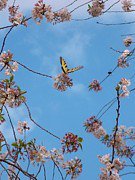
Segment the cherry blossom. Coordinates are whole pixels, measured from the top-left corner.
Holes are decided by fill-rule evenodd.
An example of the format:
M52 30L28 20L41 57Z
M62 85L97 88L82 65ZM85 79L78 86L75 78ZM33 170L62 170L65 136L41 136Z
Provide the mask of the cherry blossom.
M10 108L11 106L11 108L20 106L22 103L26 101L25 97L22 95L26 93L26 91L22 91L19 87L14 86L14 82L11 82L6 79L5 81L0 82L0 104L6 105L4 104L7 104Z
M103 127L102 126L102 122L99 120L95 118L97 117L94 116L92 116L85 121L87 122L84 122L84 125L86 132L91 133L97 138L99 139L104 137L105 135L106 137L106 133Z
M101 15L103 10L104 10L104 2L101 0L93 0L92 3L91 7L89 4L88 9L89 10L87 10L89 14L93 16L94 17L100 16Z
M74 133L69 133L65 134L65 135L61 141L62 145L63 152L64 152L68 153L69 151L69 153L74 152L76 152L77 151L79 147L81 147L82 138L78 137L79 136L72 134Z
M131 10L132 5L132 1L130 0L123 0L122 3L122 9L126 12L130 12Z
M132 38L133 37L128 36L130 37L126 37L123 41L125 46L127 47L131 45L133 41Z
M15 73L18 69L18 63L15 61L13 61L13 54L8 50L7 52L3 52L0 56L0 65L4 67L5 69L5 75L10 76L12 76L14 71Z
M36 24L40 24L44 17L46 18L47 22L49 22L55 24L57 23L71 20L71 14L69 13L67 8L63 8L58 11L53 12L52 9L52 7L51 6L44 3L43 4L43 0L39 0L35 5L35 6L32 11L32 15L33 19L38 23Z
M69 78L68 74L62 73L63 74L59 74L55 79L54 77L54 83L53 87L58 90L60 91L64 91L67 90L68 87L72 87L73 86L72 79L70 79L70 76Z
M20 134L23 134L23 132L30 129L31 128L26 125L29 124L25 121L21 122L22 121L18 121L18 125L17 130Z
M69 161L63 163L62 166L63 169L66 169L66 173L67 175L71 175L71 179L74 179L78 177L82 171L82 165L81 160L76 157L73 159L72 159Z
M128 80L125 78L121 78L121 80L118 85L117 88L121 90L120 97L124 97L129 96L130 92L127 87L128 86L132 85L131 84L130 80Z
M10 22L15 25L20 25L21 24L25 26L27 26L27 23L24 16L22 15L24 14L18 11L19 7L20 6L10 6L8 10L9 10L9 15L10 13L9 20Z
M97 80L93 80L93 82L91 82L89 86L89 90L93 89L93 90L97 92L103 89L102 88L100 85L99 81Z
M4 9L4 7L5 9L8 1L8 0L0 0L0 11Z
M103 156L98 156L100 162L105 165L105 168L101 168L100 180L105 180L103 179L112 180L120 180L119 171L123 169L124 162L120 162L120 160L118 159L114 159L112 163L110 160L110 154L107 154Z

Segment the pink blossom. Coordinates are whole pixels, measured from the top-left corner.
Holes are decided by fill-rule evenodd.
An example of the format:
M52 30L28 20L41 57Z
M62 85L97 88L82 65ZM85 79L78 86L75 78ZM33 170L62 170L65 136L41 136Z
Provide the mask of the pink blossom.
M132 85L131 84L130 80L128 80L125 78L121 78L121 80L118 85L120 90L121 90L120 95L120 97L124 97L129 96L130 92L127 87L128 86Z
M51 6L43 3L43 0L38 0L38 1L35 5L34 9L32 11L32 16L35 21L37 21L38 25L44 17L44 15L45 17L47 13L48 22L49 21L50 23L50 18L52 20L51 16L52 18L52 10Z
M130 86L131 84L130 80L128 80L125 78L121 78L121 79L120 83L124 86L125 85L126 86Z
M27 125L28 123L26 121L20 122L22 121L18 121L18 125L17 130L20 134L23 134L23 132L30 129Z
M52 161L54 161L58 164L61 164L63 162L64 158L62 151L55 148L53 148L50 152L50 158L54 160Z
M54 13L54 24L59 22L70 21L71 19L71 15L68 11L67 8L64 8L60 10L59 11Z
M110 160L110 154L107 154L103 156L98 156L99 159L101 163L105 165L105 168L101 168L100 180L120 180L120 177L118 173L119 173L119 170L123 169L123 163L119 161L121 160L117 159L114 159L112 163Z
M9 15L10 13L9 20L12 24L17 25L21 24L25 26L27 26L27 23L23 15L24 14L18 11L19 7L20 6L10 6L8 10L9 10Z
M5 69L5 75L10 76L14 74L12 73L18 70L18 63L13 60L12 61L13 55L9 50L7 52L3 52L0 56L0 65L4 67Z
M26 91L22 91L19 87L15 86L14 87L14 82L10 82L10 81L8 82L0 82L0 104L5 104L3 105L7 104L10 108L11 106L11 108L20 106L22 103L26 101L25 97L22 95L26 93Z
M90 116L92 117L88 118L84 124L84 125L86 132L90 133L91 132L95 137L99 139L104 137L105 135L106 137L106 133L103 127L102 126L102 122L99 120L95 118L97 117L94 116Z
M52 8L51 6L44 3L43 4L43 0L39 0L35 5L34 9L32 11L32 15L33 19L38 23L36 24L40 24L44 17L46 18L47 22L49 22L55 24L57 23L71 20L71 14L69 13L67 8L64 8L58 11L54 12L53 13Z
M133 41L131 37L126 37L123 41L125 46L127 47L131 45Z
M121 56L125 58L130 55L130 51L126 49L126 51L125 49Z
M100 85L99 81L97 80L93 80L93 82L91 82L89 86L89 90L93 89L93 90L97 92L103 89L102 88Z
M118 60L118 67L123 68L129 67L129 63L127 63L127 59L121 56Z
M123 0L122 3L122 9L126 12L130 12L131 10L132 5L132 1L130 0Z
M96 17L101 15L103 10L104 10L104 2L101 0L93 0L92 3L91 7L89 4L88 10L87 10L89 14L93 16L94 17Z
M114 159L113 164L114 168L118 171L123 169L123 167L124 163L120 162L119 157L118 159Z
M0 0L0 11L6 8L6 7L8 0Z
M87 122L84 122L84 125L86 132L89 132L87 133L92 132L93 133L95 131L99 129L99 128L102 124L103 123L99 120L95 118L97 117L94 116L92 116L85 121Z
M106 134L106 132L102 126L100 126L97 130L93 132L93 135L97 138L99 139L105 136Z
M106 164L110 162L110 154L107 154L103 156L98 156L99 159L102 164Z
M32 163L36 162L37 163L41 163L39 162L43 163L48 159L46 158L50 158L50 152L46 150L47 149L43 146L37 146L34 144L33 144L27 148L27 150L29 154L30 160Z
M62 166L63 169L66 169L66 173L67 175L71 175L71 179L74 179L78 177L82 171L82 165L81 160L76 157L73 159L72 159L69 161L63 163Z
M11 67L14 72L18 70L18 63L17 62L13 62L13 63L12 67Z
M70 79L70 76L69 78L68 74L62 73L63 74L59 74L55 79L54 77L54 83L53 87L58 90L60 91L64 91L67 90L68 87L72 87L73 86L72 79Z
M76 152L80 146L81 145L80 142L80 138L82 140L82 138L77 137L79 136L72 134L74 133L69 133L65 134L65 135L61 141L62 145L62 148L63 152L69 153L68 152L70 153L73 152Z

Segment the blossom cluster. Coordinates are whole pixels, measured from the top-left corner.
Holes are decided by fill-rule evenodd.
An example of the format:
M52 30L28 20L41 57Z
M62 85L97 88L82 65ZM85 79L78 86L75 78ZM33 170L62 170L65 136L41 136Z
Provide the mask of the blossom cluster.
M88 12L91 16L96 17L101 15L104 9L104 4L103 0L93 0L92 3L91 7L89 4L88 7L88 11L87 9Z
M0 11L6 8L7 2L9 0L0 0Z
M119 171L123 169L124 162L120 162L120 160L118 159L114 159L112 163L110 159L110 154L107 154L103 156L98 156L100 162L105 165L105 168L101 168L100 180L110 179L111 180L120 180Z
M135 154L134 149L126 144L126 139L133 140L135 139L135 131L134 127L132 127L126 128L125 126L121 126L118 128L117 137L118 137L119 135L119 139L117 138L117 143L119 140L119 143L116 147L117 153L119 156L131 157L130 158Z
M32 163L37 162L37 163L41 162L45 162L46 160L50 155L50 154L46 149L44 146L40 146L38 147L34 147L36 148L31 147L33 148L28 148L28 152L29 154L30 160Z
M135 127L132 127L126 128L126 126L123 126L121 125L118 130L119 133L124 137L128 137L130 139L134 140L135 138Z
M43 0L39 0L35 5L35 6L32 11L32 16L35 21L36 19L36 21L39 25L42 19L43 21L44 16L47 20L47 22L49 22L55 24L59 22L69 21L71 19L71 15L68 11L67 8L64 8L56 12L54 12L52 11L52 7L49 5L43 3Z
M66 175L70 175L72 180L73 179L77 177L78 176L79 176L82 171L82 164L80 159L76 157L73 159L69 160L65 160L63 150L61 149L57 149L53 148L52 150L47 150L45 146L41 145L36 145L36 140L28 141L27 142L23 140L19 139L18 140L11 144L13 148L10 151L10 153L6 153L0 154L0 159L4 159L8 156L11 155L11 159L12 157L14 160L18 158L21 160L22 158L25 162L25 160L28 156L30 161L34 166L34 164L45 163L49 161L52 161L58 167L63 169L66 170ZM25 125L27 124L25 123L24 123Z
M20 6L10 6L8 10L9 10L9 16L10 14L9 19L9 20L12 24L16 25L16 26L21 24L25 26L27 26L27 23L24 16L22 15L24 14L18 11L19 7Z
M33 164L38 163L36 164L43 163L44 163L48 161L53 161L56 165L65 170L66 170L66 175L70 175L72 180L73 179L77 177L78 176L79 176L82 171L82 164L80 159L76 157L73 159L66 161L64 160L64 156L62 150L60 150L53 148L52 150L48 151L45 146L38 146L35 144L35 140L27 142L20 139L19 138L16 142L12 143L13 149L11 149L10 153L6 152L4 153L0 153L0 159L8 160L8 156L10 155L14 160L17 160L17 158L25 160L26 157L29 157L30 162ZM4 139L2 134L0 131L0 142L4 141Z
M92 89L97 92L101 90L102 90L102 88L98 80L94 80L90 83L89 88L90 91Z
M129 36L127 37L123 40L124 44L126 47L130 46L133 42L132 37Z
M37 163L41 162L43 163L47 161L47 160L51 160L60 167L66 170L66 174L69 175L71 175L71 179L73 179L77 177L82 171L82 165L81 160L76 157L73 159L66 161L64 161L64 157L62 151L60 150L58 150L54 148L48 152L44 146L36 146L31 144L27 149L27 150L29 154L30 160L32 163L37 162Z
M79 147L81 147L82 138L78 137L79 136L72 134L74 133L69 133L65 134L65 135L62 140L61 139L63 153L67 152L66 153L76 152L77 151Z
M121 89L120 97L124 97L129 96L130 92L128 89L128 86L132 85L131 84L130 80L128 80L125 78L121 78L121 80L118 85L119 89L120 91Z
M118 129L118 130L115 137L115 143L114 140L114 136L112 135L108 135L108 134L105 136L104 137L101 141L105 144L108 146L106 147L112 147L113 145L116 151L117 155L123 157L123 156L128 157L132 157L134 154L135 153L133 149L126 144L126 138L132 139L134 137L135 133L133 131L129 130L129 132L125 130L122 129L124 128L120 126ZM126 132L128 132L128 136L126 133ZM123 131L126 131L125 134Z
M6 79L0 82L0 104L4 105L7 104L10 108L11 106L11 108L20 106L22 103L26 101L25 97L22 95L26 93L26 91L22 91L19 87L14 85L14 82L10 82L11 78L10 80Z
M63 74L59 74L55 79L54 77L54 83L53 87L58 90L60 91L64 91L67 90L68 87L72 87L73 85L72 79L69 79L71 78L67 75L69 74L61 73Z
M30 129L30 127L26 126L29 124L25 121L21 122L22 121L18 121L18 125L17 130L20 134L23 134L23 132Z
M131 10L132 4L132 0L123 0L122 3L122 9L126 12L130 12Z
M117 63L118 67L123 68L125 68L129 66L129 63L127 62L127 58L130 54L130 51L129 50L125 50L118 59L118 65Z
M66 169L66 173L67 175L71 175L71 179L74 179L78 177L76 176L79 176L82 171L82 165L81 160L76 157L73 159L72 159L69 161L63 163L62 166L63 169Z
M5 52L3 52L0 56L0 64L4 69L5 67L5 75L9 75L10 76L14 74L12 73L18 70L18 63L17 62L12 60L13 56L13 54L9 51Z
M64 156L62 150L59 150L55 148L54 147L51 151L50 149L50 158L56 163L58 163L56 164L61 166L61 164L62 164L64 160Z
M91 133L97 138L99 139L104 137L106 134L106 133L103 127L102 126L102 122L99 120L95 118L97 117L94 116L90 116L92 117L88 118L84 124L84 125L86 132Z

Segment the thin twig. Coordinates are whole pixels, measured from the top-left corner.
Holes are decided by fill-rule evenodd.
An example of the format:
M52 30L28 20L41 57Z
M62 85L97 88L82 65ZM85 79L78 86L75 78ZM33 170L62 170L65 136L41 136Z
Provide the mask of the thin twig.
M83 6L88 4L89 3L93 1L91 0L89 1L88 1L78 6L71 11L70 12L70 13L74 13L73 12L81 7L83 7Z
M32 175L34 174L30 174L22 169L19 165L20 164L15 165L14 163L11 163L5 160L6 159L1 159L3 160L0 160L0 162L3 162L14 167L19 170L25 175L28 177L30 177L32 179L36 180L36 178Z
M56 166L54 162L53 171L52 180L54 180L55 174L55 168Z
M14 137L15 141L17 141L17 137L16 136L15 131L11 118L8 110L6 106L4 104L4 107L6 111L11 125Z
M131 174L135 174L135 172L130 172L122 174L121 173L120 177Z
M59 167L56 162L55 162L53 158L52 159L53 161L58 170L59 174L60 173L62 180L64 180L63 174L62 173Z
M48 75L35 71L31 69L25 65L17 61L13 60L10 61L16 62L24 68L31 72L36 74L42 76L50 78L54 78L52 76Z
M36 121L32 119L34 118L32 118L30 110L26 102L24 102L25 105L27 109L29 116L30 120L41 129L47 133L60 140L60 138L52 133L46 129L44 128L36 122L34 122Z
M119 90L117 90L117 110L116 108L117 115L116 120L115 129L113 137L113 141L112 152L112 156L111 163L113 163L114 157L115 155L115 151L116 137L118 129L119 120L120 114L120 97Z
M98 119L99 114L102 112L105 107L106 107L115 100L117 99L115 98L114 98L111 100L102 107L99 111L96 116Z
M3 40L2 45L0 52L0 54L1 54L4 48L6 41L7 38L9 34L12 30L14 27L13 25L6 34Z
M42 165L44 164L41 164L37 173L35 177L37 178L37 177L41 171Z
M135 21L129 21L129 22L115 23L107 23L97 22L97 24L108 26L113 26L126 25L134 24L135 22Z
M46 171L44 163L43 165L44 176L44 180L46 180Z
M1 73L2 71L5 67L5 64L0 70Z
M99 119L111 108L116 101L116 98L110 105L98 118Z

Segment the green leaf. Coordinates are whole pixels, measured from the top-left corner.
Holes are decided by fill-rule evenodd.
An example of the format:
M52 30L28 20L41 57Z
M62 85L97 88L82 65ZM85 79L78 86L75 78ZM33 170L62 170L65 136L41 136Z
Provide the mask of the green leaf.
M78 140L79 142L83 142L83 138L79 137Z
M14 78L13 74L12 76L11 74L10 81L11 82L12 82Z
M108 134L104 136L104 139L107 140L109 139L109 135Z
M18 145L15 141L14 143L12 143L13 148L14 147L18 147Z
M22 95L28 92L26 91L21 91L21 95Z
M82 149L82 144L80 142L79 145L82 151L83 147Z
M88 3L88 8L91 9L90 3L89 5Z

